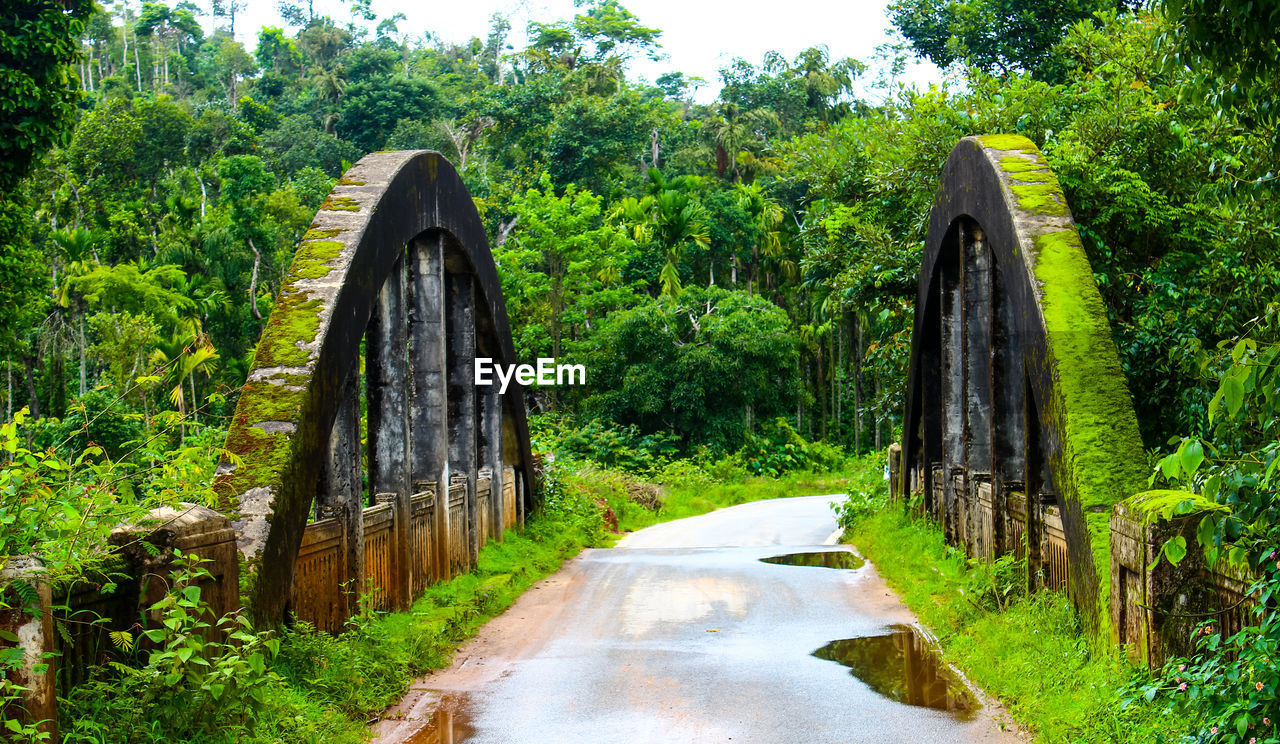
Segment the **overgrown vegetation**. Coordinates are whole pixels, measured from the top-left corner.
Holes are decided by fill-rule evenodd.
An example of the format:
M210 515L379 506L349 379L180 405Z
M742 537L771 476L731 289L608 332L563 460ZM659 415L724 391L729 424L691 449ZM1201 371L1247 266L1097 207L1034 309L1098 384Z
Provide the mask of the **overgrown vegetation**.
M1135 672L1127 659L1087 638L1066 595L1052 591L1027 592L1026 564L1007 557L990 564L966 558L963 552L947 544L934 523L909 516L902 502L889 502L882 480L866 479L861 489L850 486L851 500L840 507L839 522L846 529L844 540L855 545L938 638L948 661L955 664L974 682L1001 701L1017 721L1043 742L1179 742L1192 718L1169 714L1145 701L1124 706L1121 691Z
M888 14L901 38L867 62L835 58L823 47L726 64L713 101L696 97L697 82L676 69L650 82L627 73L632 59L660 54L662 35L614 0L587 0L567 19L534 21L521 41L503 15L466 44L407 34L402 15L379 19L368 2L351 2L349 19L316 15L311 4L280 2L282 26L259 28L250 50L234 34L236 2L149 4L35 0L0 18L0 351L5 361L5 450L0 456L0 557L36 551L54 578L69 579L102 557L104 532L160 503L207 500L208 471L216 459L245 374L312 217L351 162L376 149L433 148L447 153L472 192L491 236L518 357L570 357L589 366L589 385L529 397L564 432L542 436L563 465L558 488L582 515L612 512L623 528L795 489L839 490L821 470L873 473L866 460L844 465L843 454L882 449L899 425L920 253L941 163L963 135L1024 134L1037 144L1065 192L1105 305L1146 446L1156 449L1178 434L1157 478L1169 514L1208 510L1197 539L1206 557L1258 571L1259 624L1233 639L1202 633L1202 651L1134 689L1139 712L1076 725L1088 704L1065 703L1063 720L1037 709L1036 674L989 673L1050 737L1092 736L1135 715L1139 732L1152 703L1207 721L1199 739L1270 737L1278 682L1271 663L1273 570L1276 464L1274 299L1280 291L1280 206L1275 169L1280 73L1277 3L1184 1L898 0ZM279 693L256 711L258 740L342 740L353 732L344 716L365 713L462 632L444 606L482 617L522 582L491 554L475 585L456 584L416 621L366 617L338 641L291 630L272 664ZM964 628L984 626L1017 650L1014 618L1065 640L1071 627L1056 600L1009 594L1008 562L966 577ZM911 51L947 68L947 82L919 91L897 79ZM1118 671L1071 653L1053 662L1108 690ZM569 528L571 544L598 542L553 508L545 530ZM437 640L367 645L362 638L413 631ZM160 736L161 716L118 726L140 738ZM141 653L118 678L140 686L147 664ZM330 236L311 235L303 250L331 251ZM1165 548L1172 561L1196 548L1184 541ZM533 534L529 559L557 538ZM270 335L260 355L288 357ZM962 649L970 630L943 631Z

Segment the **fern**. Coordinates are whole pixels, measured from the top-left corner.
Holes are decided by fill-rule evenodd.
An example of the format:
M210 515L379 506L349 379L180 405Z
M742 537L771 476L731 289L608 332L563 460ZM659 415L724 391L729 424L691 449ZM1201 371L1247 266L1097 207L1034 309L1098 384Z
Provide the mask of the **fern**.
M109 634L110 640L115 647L129 653L133 650L135 641L133 634L127 631L111 631Z

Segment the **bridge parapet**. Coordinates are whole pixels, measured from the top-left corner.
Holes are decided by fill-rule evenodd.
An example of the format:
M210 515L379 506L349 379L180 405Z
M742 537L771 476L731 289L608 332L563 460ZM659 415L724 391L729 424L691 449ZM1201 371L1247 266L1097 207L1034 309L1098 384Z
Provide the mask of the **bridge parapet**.
M221 465L215 486L234 522L239 547L252 573L251 611L259 622L280 622L289 608L327 627L329 614L348 615L369 578L389 605L406 606L429 572L436 581L474 564L479 548L497 526L522 521L533 483L522 390L515 383L504 393L474 385L473 364L478 355L509 365L515 362L503 297L487 239L470 196L449 162L433 151L371 153L351 168L328 197L299 247L260 340L228 434L227 449L235 458ZM476 474L483 467L491 473L490 488L501 493L509 473L516 499L479 499ZM295 578L346 585L346 597L333 586L295 586ZM426 499L424 484L451 484L446 492ZM513 506L520 512L515 521L503 512ZM455 505L454 484L460 484L461 502Z
M946 535L975 556L992 557L1023 545L1027 558L1051 586L1065 586L1087 626L1100 630L1108 621L1110 515L1113 505L1142 489L1145 479L1144 456L1135 416L1103 304L1060 185L1037 147L1023 136L993 135L964 138L949 155L932 209L919 286L901 456L901 491L921 494L922 508L941 522Z

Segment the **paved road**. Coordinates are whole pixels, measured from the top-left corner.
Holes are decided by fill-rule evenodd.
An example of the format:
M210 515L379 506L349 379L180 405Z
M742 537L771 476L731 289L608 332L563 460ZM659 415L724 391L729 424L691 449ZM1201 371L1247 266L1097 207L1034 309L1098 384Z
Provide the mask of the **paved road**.
M914 624L914 618L880 580L873 566L850 570L768 564L759 559L829 544L836 526L829 504L838 497L818 496L755 502L635 532L612 549L588 550L534 588L459 651L452 667L417 681L409 695L377 726L377 740L386 744L541 742L618 743L739 742L820 744L826 742L1016 742L1023 738L1000 730L992 717L1008 718L989 705L968 716L900 703L878 693L840 664L811 656L830 641L883 634L891 624Z

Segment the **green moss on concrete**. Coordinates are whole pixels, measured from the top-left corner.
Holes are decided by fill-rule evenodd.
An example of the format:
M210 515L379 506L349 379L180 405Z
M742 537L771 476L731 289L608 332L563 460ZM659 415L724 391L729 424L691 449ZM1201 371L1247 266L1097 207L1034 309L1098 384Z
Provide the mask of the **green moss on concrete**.
M1098 612L1105 626L1109 579L1109 515L1112 506L1144 487L1145 461L1134 411L1100 294L1077 231L1070 228L1035 236L1036 254L1034 273L1040 285L1042 311L1055 382L1053 421L1061 434L1062 460L1058 463L1064 494L1079 504L1086 517L1095 567L1099 575Z
M343 177L338 180L337 185L344 186L363 186L367 184L364 180L359 180Z
M1011 151L1015 150L1039 155L1039 150L1032 141L1022 135L1000 134L991 134L978 137L979 141L986 147L991 149Z
M325 240L336 236L345 231L342 229L319 229L312 226L304 235L302 241L315 240Z
M1068 414L1063 444L1076 451L1067 453L1069 462L1095 462L1100 466L1078 474L1082 507L1108 507L1136 492L1142 486L1145 464L1134 412L1102 301L1077 231L1068 229L1036 236L1035 277L1041 282L1042 310L1059 389Z
M1041 172L1047 169L1047 164L1041 159L1032 159L1016 156L1004 156L999 161L1002 170L1009 173L1016 174L1021 174L1029 172Z
M296 367L305 365L310 359L310 352L299 345L312 343L318 331L320 320L319 314L324 304L318 299L306 299L304 292L295 291L291 292L285 291L272 311L257 347L254 360L254 368L275 367Z
M1061 188L1056 179L1050 175L1048 181L1039 183L1020 183L1011 181L1008 185L1015 197L1019 208L1043 215L1052 216L1067 216L1069 212Z
M333 196L332 194L325 199L320 208L321 210L354 211L359 211L360 205L356 200L350 197L340 196Z
M295 255L287 280L291 286L292 280L324 278L333 268L329 262L340 255L345 244L339 241L311 240L300 244Z
M306 394L305 377L300 375L276 375L268 380L248 382L244 387L228 432L227 448L239 461L232 472L216 479L214 489L224 504L233 510L238 508L236 501L240 495L255 487L275 487L280 473L291 457L291 436L284 432L269 433L257 424L274 421L297 423Z

